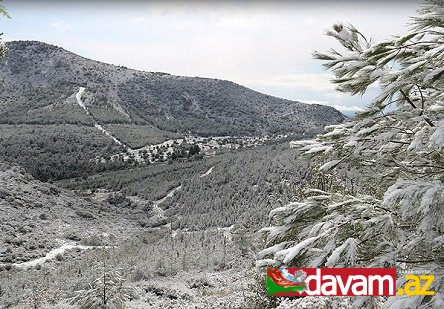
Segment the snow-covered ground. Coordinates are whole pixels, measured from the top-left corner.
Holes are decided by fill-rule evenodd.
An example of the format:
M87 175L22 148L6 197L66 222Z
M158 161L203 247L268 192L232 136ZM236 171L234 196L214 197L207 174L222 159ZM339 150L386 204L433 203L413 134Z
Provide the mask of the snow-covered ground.
M212 167L206 172L200 175L201 178L207 176L212 173L214 166Z
M95 248L99 248L97 247L91 246L87 246L70 242L71 243L65 243L58 247L50 251L43 257L38 258L25 262L20 263L16 263L10 264L15 267L27 269L44 263L57 257L57 255L62 254L67 250L73 249L76 248L83 250ZM0 264L0 266L5 266L2 264Z
M164 161L168 160L170 155L179 147L183 145L198 145L202 154L209 156L216 154L216 150L225 149L235 149L255 147L263 145L268 141L273 140L279 140L289 137L286 135L277 135L273 136L253 137L220 136L210 137L189 136L182 138L168 140L161 143L147 145L143 147L135 149L131 149L127 147L127 152L116 154L110 157L112 161L122 157L125 162L131 158L135 161L140 162L149 162ZM96 161L104 162L105 159L98 157Z
M230 309L250 308L246 302L246 298L252 294L247 287L256 283L242 270L229 270L218 272L181 272L174 276L170 277L156 277L133 285L135 291L141 297L130 301L125 304L127 308L136 309L156 309L160 308L195 309Z
M77 102L82 109L84 109L87 114L90 115L90 113L87 109L81 98L85 90L85 88L84 87L80 87L78 93L76 94L76 98Z
M95 121L94 123L94 127L95 127L115 142L121 146L125 147L127 149L131 150L127 145L118 139L105 129L100 124ZM80 87L78 92L76 95L76 99L79 106L83 109L84 109L87 114L91 116L91 114L87 108L82 100L82 96L85 90L85 88L84 87Z
M167 198L171 198L176 192L182 188L182 186L178 186L170 191L167 195L160 199L153 202L153 208L159 217L165 217L164 212L164 210L159 207L160 204L164 202Z
M103 128L100 124L96 123L95 122L94 127L95 127L101 131L103 133L109 137L115 142L121 146L125 146L126 147L123 142L122 142L115 137L109 132Z
M232 225L228 227L224 227L220 228L222 227L217 228L218 231L222 231L223 234L225 238L229 240L230 241L232 241L232 230L234 229L234 225Z
M161 218L165 218L164 212L165 211L158 206L163 203L166 199L173 197L176 192L182 188L182 186L179 186L169 191L166 195L161 198L152 202L152 208L157 216ZM127 196L128 199L137 204L142 206L145 205L149 205L150 201L144 199L137 196Z

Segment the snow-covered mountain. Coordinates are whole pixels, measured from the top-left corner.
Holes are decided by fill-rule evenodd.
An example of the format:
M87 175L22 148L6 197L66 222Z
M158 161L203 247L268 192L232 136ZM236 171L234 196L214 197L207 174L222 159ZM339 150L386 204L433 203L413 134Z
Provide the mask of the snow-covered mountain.
M0 123L35 123L48 124L71 123L91 125L93 118L102 125L129 124L134 125L149 125L161 130L207 136L226 135L260 135L274 133L285 133L321 129L326 125L343 121L345 117L334 108L320 105L310 105L278 98L260 93L229 81L205 78L176 76L163 73L144 72L87 59L55 46L35 41L14 41L7 44L9 50L5 58L0 60L0 77L2 81L0 96ZM83 114L70 98L78 92L80 86L86 88L82 99L92 115Z

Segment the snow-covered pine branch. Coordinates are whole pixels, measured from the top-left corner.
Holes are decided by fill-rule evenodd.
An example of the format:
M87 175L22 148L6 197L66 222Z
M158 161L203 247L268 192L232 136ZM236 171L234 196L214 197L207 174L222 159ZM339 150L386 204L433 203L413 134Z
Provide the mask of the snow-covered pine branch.
M433 297L393 297L383 301L383 307L394 308L433 308L443 308L444 293L444 127L444 0L433 0L426 3L412 20L411 30L405 35L383 42L374 44L352 26L336 25L326 34L337 39L345 49L341 52L333 50L327 53L314 52L314 57L324 62L324 66L335 74L333 80L338 90L352 95L365 93L370 86L377 86L381 91L356 118L342 124L326 127L326 133L311 141L292 142L292 146L305 155L319 161L320 173L330 173L336 168L356 168L364 180L364 185L353 194L335 187L327 192L311 190L304 200L286 205L271 213L273 226L262 230L267 233L270 249L262 250L260 265L282 265L304 267L414 267L436 275L432 289L436 291ZM371 299L359 299L359 307L369 306Z

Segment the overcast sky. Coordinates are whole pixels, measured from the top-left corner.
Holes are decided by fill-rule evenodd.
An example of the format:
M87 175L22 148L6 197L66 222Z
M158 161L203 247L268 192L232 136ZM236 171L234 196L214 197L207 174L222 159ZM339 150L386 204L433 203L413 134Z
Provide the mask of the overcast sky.
M378 41L405 33L410 16L414 16L420 2L396 1L268 1L197 2L147 1L33 1L7 0L3 2L13 19L0 19L0 31L4 33L4 40L37 40L57 45L88 58L147 71L159 71L179 75L208 77L230 80L261 92L285 98L332 105L343 111L353 111L365 105L372 93L363 98L347 96L336 92L329 82L330 73L324 71L319 62L310 58L313 50L325 51L337 46L333 39L326 37L323 32L335 22L351 23L362 32Z

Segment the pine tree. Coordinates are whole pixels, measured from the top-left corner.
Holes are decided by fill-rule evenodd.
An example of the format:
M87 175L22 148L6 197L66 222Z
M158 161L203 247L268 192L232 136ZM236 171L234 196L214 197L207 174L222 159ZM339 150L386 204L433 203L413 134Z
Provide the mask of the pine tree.
M81 309L93 308L114 309L118 309L125 308L125 303L131 293L130 289L124 286L125 280L120 271L115 271L111 270L104 272L104 274L90 283L87 289L76 291L74 297L70 299L71 303L76 305Z
M7 48L4 42L1 37L3 34L4 33L0 33L0 58L2 58L5 54L7 50ZM10 17L6 9L3 5L1 0L0 1L0 15L2 15L5 17L10 18Z
M344 48L342 52L332 50L328 53L315 52L313 57L324 62L323 66L334 73L333 81L339 91L354 95L365 93L371 84L380 87L380 94L360 113L353 120L326 128L327 133L320 135L314 140L293 142L292 145L307 156L322 161L319 172L327 174L340 167L357 169L366 184L359 189L352 192L341 186L331 191L312 189L307 190L305 199L274 210L270 214L275 226L262 229L267 234L269 246L259 254L262 259L256 263L260 266L271 265L282 265L302 267L391 267L423 270L435 276L431 289L435 291L435 296L399 296L387 298L358 298L353 302L356 308L372 307L376 301L384 308L444 308L444 117L444 0L432 0L423 5L416 17L412 18L411 29L406 35L375 44L351 25L336 24L327 34L339 41ZM405 285L401 276L397 284Z
M76 305L81 309L97 308L108 309L121 309L125 308L125 303L130 297L132 290L125 286L125 279L121 271L110 268L107 264L108 256L108 252L103 251L101 258L101 276L89 283L88 288L76 291L70 299L70 303Z

